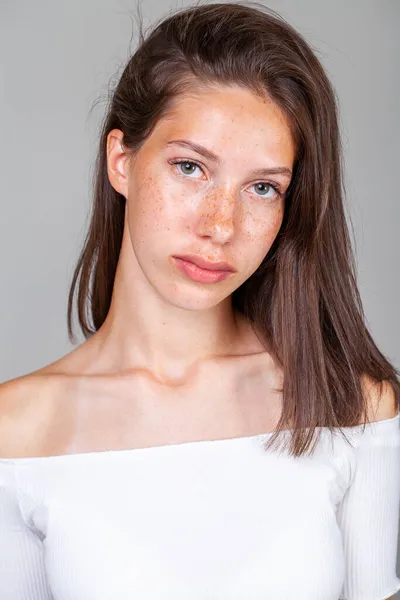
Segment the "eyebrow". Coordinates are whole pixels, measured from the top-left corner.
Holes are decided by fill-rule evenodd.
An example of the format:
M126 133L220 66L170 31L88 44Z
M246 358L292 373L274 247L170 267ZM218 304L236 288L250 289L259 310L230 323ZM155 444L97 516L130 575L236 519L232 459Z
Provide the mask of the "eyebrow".
M188 148L210 160L218 164L221 162L219 157L215 153L201 145L188 140L180 139L170 140L166 145L176 145ZM292 171L287 167L273 167L269 168L262 168L256 169L251 173L255 176L284 175L289 178L292 176Z

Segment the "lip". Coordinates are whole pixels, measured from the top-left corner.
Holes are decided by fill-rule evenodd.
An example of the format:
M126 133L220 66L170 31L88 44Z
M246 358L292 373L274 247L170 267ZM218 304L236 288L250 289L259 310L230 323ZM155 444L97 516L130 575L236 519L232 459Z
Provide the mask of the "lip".
M235 272L235 269L228 263L223 261L215 262L211 262L206 260L199 256L195 255L177 255L173 257L176 258L181 259L195 264L203 269L206 269L210 271L224 271Z
M174 256L173 260L177 268L189 278L194 281L206 284L214 284L222 281L231 276L233 272L229 270L213 269L215 270L205 269L190 261L176 256Z

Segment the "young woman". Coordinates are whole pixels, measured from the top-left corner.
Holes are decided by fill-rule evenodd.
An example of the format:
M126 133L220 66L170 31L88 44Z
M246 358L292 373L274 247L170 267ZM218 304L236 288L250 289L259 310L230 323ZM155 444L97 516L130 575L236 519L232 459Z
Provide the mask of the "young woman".
M400 589L395 567L400 493L399 373L377 347L365 325L344 211L340 140L335 93L320 63L304 39L277 14L261 5L201 4L169 16L145 36L140 28L140 46L130 59L112 95L100 137L90 228L76 268L69 297L68 329L73 342L72 311L76 286L79 324L86 340L69 354L35 372L3 383L0 390L0 591L1 600L294 600L384 600Z

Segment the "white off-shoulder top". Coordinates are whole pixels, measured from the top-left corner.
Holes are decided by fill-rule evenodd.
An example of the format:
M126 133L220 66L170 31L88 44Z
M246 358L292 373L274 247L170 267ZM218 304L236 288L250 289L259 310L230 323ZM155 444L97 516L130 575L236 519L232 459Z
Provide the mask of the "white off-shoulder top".
M292 458L287 452L265 451L262 445L272 433L227 439L189 442L152 447L39 457L0 459L0 600L384 600L400 589L400 579L395 575L400 504L400 413L393 418L345 429L351 444L325 427L313 455Z

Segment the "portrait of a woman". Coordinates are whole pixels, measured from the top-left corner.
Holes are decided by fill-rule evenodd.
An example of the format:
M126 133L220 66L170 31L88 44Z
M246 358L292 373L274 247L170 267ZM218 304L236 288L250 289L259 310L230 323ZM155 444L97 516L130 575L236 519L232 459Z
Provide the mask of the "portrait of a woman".
M400 373L379 348L367 326L358 287L344 202L343 163L337 96L325 69L303 36L275 11L257 3L207 3L176 10L143 33L110 96L98 141L90 223L71 281L68 303L68 331L72 342L74 309L85 340L53 363L0 384L0 599L13 600L386 600L400 590L396 567L400 490Z

